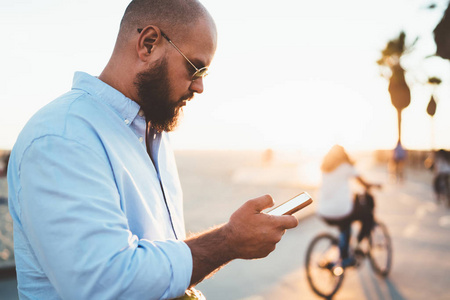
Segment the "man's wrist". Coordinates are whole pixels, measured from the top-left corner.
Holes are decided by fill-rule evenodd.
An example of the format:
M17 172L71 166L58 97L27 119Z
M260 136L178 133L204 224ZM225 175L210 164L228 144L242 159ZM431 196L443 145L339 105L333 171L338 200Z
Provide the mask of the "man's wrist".
M231 245L230 240L230 236L232 236L232 230L228 224L224 224L208 231L188 238L185 242L189 247L191 251L193 263L193 272L191 280L191 285L195 285L210 274L213 273L221 267L233 259L237 258L236 252Z

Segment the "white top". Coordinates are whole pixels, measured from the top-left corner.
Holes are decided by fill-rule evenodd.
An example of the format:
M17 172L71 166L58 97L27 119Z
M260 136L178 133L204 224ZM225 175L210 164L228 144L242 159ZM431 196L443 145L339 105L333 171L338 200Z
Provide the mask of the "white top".
M339 218L347 216L351 213L353 206L353 199L350 187L350 179L359 176L356 170L352 165L345 163L337 167L334 171L327 173L322 173L322 179L321 186L319 190L319 200L317 204L317 213L323 217L334 218Z

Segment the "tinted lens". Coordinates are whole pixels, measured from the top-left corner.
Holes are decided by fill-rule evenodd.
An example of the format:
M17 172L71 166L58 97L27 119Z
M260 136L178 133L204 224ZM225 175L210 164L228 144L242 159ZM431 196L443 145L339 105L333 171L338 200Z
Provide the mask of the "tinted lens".
M192 79L194 80L205 77L207 74L208 76L208 68L206 67L204 67L198 70L193 74Z

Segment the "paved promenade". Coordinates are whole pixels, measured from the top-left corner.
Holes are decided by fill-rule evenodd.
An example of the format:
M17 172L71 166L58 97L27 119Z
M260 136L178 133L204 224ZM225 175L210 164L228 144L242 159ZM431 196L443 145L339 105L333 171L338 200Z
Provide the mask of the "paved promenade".
M383 183L383 189L375 192L377 204L376 212L378 218L388 226L393 241L394 257L392 271L387 279L381 279L374 275L368 263L357 269L350 269L339 292L334 299L391 299L395 300L414 299L450 299L450 233L450 211L445 206L434 201L431 188L432 174L429 170L407 169L404 183L395 183L389 178L386 166L375 164L367 157L358 164L358 168L369 181ZM314 207L309 207L297 215L300 220L299 226L287 232L275 251L265 259L250 261L237 260L226 266L214 276L199 285L209 299L221 300L242 299L248 300L291 299L320 299L311 290L306 281L304 265L305 253L308 245L315 235L324 231L333 231L314 215ZM241 196L250 189L257 193L269 190L276 200L284 199L286 195L300 189L308 190L314 197L316 191L314 187L305 187L300 184L283 185L278 178L275 184L255 184L248 178L240 183L234 182L234 188L239 189ZM268 173L284 167L287 170L295 167L287 164L261 168L259 177L265 178ZM251 173L247 167L247 176Z
M408 170L407 179L403 184L394 184L386 182L382 191L376 193L378 218L387 224L393 241L394 259L391 273L387 279L380 278L373 273L367 260L359 269L349 269L344 280L342 287L333 299L390 299L395 300L418 299L450 299L450 210L434 201L430 187L431 175L420 171ZM320 299L311 290L307 283L303 260L293 271L281 278L276 284L266 291L248 299ZM321 231L328 230L317 218L313 217L304 222L304 226L316 233ZM385 173L376 171L370 174L381 179L385 178ZM305 255L305 244L298 252L298 257L303 259Z

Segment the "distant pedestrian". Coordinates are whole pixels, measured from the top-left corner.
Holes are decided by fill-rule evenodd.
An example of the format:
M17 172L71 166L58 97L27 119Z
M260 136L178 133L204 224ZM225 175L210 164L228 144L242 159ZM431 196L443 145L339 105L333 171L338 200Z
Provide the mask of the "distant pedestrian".
M274 157L274 153L272 149L270 148L269 148L264 151L262 159L263 163L264 166L268 166L272 164Z
M0 162L0 177L2 177L6 176L7 172L8 165L9 161L10 153L7 153L7 154L3 156Z
M7 154L2 156L0 160L0 177L2 181L1 183L0 181L0 205L6 205L8 201L7 196L8 192L7 190L7 186L2 183L6 182L6 178L2 178L2 177L6 177L8 165L10 155L8 152ZM0 218L1 220L1 215Z
M390 162L390 171L391 175L395 182L402 182L404 178L404 166L407 156L407 152L405 148L404 148L399 139L396 146L393 151L392 158Z
M450 187L449 183L450 177L450 152L443 149L440 149L433 154L431 163L430 161L429 165L433 171L434 175L433 182L433 188L435 196L437 203L442 201L447 204L448 207L450 207Z

